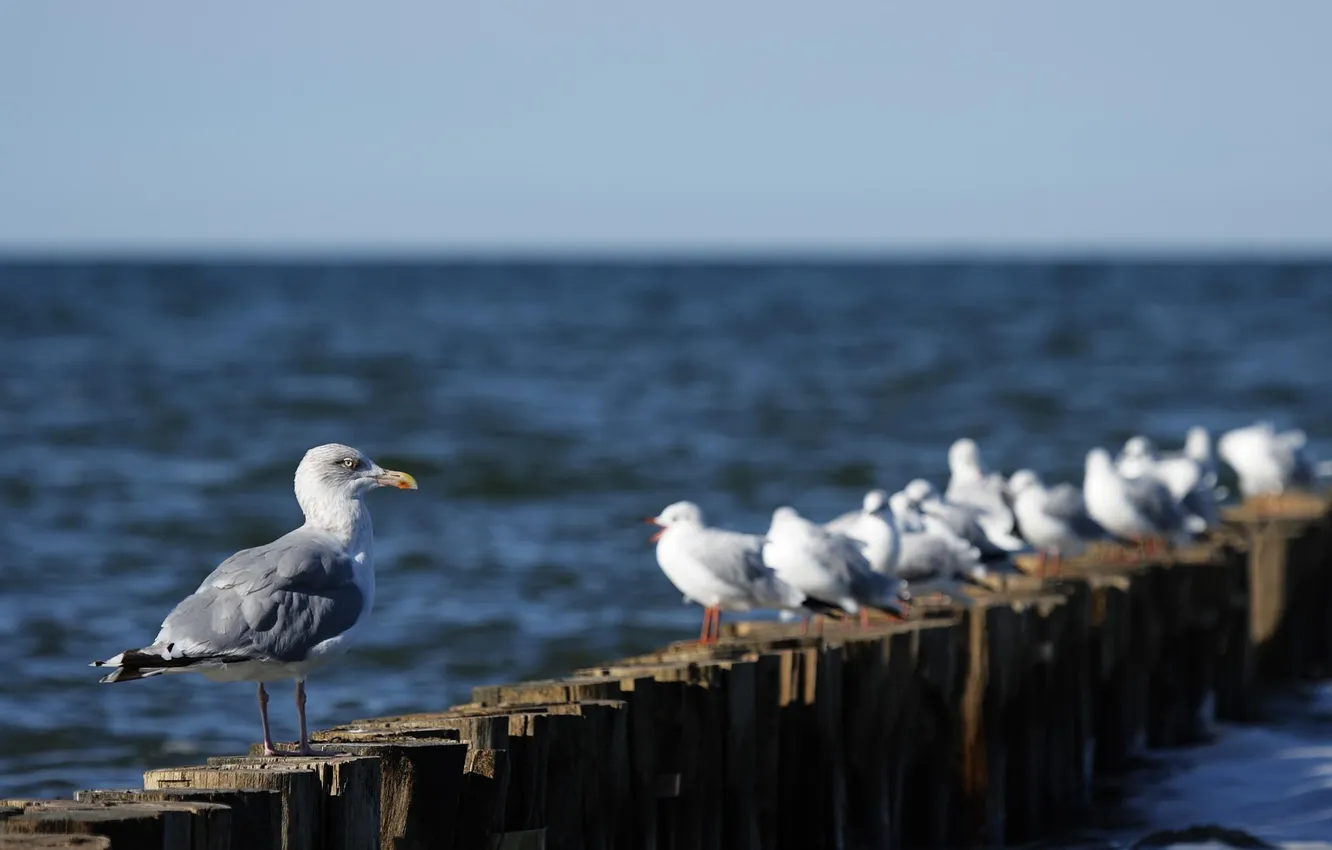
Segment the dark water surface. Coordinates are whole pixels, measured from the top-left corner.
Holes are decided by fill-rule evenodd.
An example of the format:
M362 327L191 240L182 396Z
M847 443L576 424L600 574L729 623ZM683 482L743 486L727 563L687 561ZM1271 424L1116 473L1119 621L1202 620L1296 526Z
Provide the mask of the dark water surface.
M438 709L465 699L472 684L549 675L691 635L699 618L658 571L640 518L681 497L696 500L715 523L758 531L782 502L820 519L853 507L871 484L895 488L916 475L944 483L946 446L962 434L977 438L991 467L1030 466L1055 479L1080 478L1084 450L1144 431L1172 448L1195 422L1219 431L1264 417L1308 430L1317 456L1332 457L1332 264L512 265L469 265L0 265L0 536L4 541L0 598L0 794L62 794L83 786L137 786L140 770L239 750L259 735L252 687L178 676L104 687L87 662L150 641L167 610L233 550L267 541L300 523L290 478L305 448L341 440L419 478L421 491L373 494L378 580L374 630L341 664L311 678L310 712L316 727L380 713ZM296 724L288 690L280 686L272 703L276 735L290 741Z

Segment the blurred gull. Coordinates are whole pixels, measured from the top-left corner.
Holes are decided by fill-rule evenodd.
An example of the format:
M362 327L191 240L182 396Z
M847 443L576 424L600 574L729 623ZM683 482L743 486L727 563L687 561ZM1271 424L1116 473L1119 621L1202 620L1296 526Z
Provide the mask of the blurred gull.
M763 537L706 526L700 508L692 502L680 501L667 506L659 515L645 520L662 528L650 538L657 543L656 556L660 568L685 598L704 606L704 618L700 635L700 643L715 642L720 635L720 611L745 611L762 608L803 611L807 606L805 594L782 580L765 563L762 556Z
M888 501L887 493L880 489L870 490L864 497L861 510L846 513L825 524L824 528L830 532L843 534L861 543L863 554L874 572L889 575L894 574L900 554L900 542Z
M1012 540L1015 522L1013 513L1005 498L1006 484L1002 476L993 473L987 474L981 461L979 449L975 442L967 437L954 442L948 452L950 479L944 495L946 502L973 508L978 512L977 519L989 539L1002 547L1005 541Z
M914 595L919 595L915 589L919 585L941 592L950 597L965 602L971 600L958 588L959 582L985 586L978 578L986 572L978 549L945 528L926 528L923 517L904 492L899 491L889 498L890 509L898 527L900 550L896 575L908 584Z
M1148 437L1141 435L1135 435L1125 442L1124 446L1115 461L1115 467L1119 474L1126 478L1136 478L1146 474L1150 474L1155 464L1155 445Z
M1144 542L1152 537L1175 541L1181 528L1183 517L1167 487L1153 476L1126 478L1115 467L1108 452L1101 448L1094 448L1086 456L1083 492L1086 508L1091 517L1109 532L1120 537Z
M1233 430L1222 435L1217 444L1217 450L1222 459L1234 469L1238 477L1240 493L1245 497L1278 495L1293 489L1312 487L1320 469L1305 453L1306 436L1302 430L1277 432L1269 422L1260 422L1253 425Z
M1165 484L1187 515L1186 524L1190 531L1199 532L1216 525L1220 520L1217 504L1218 492L1216 467L1212 457L1210 436L1205 428L1195 426L1187 432L1183 451L1179 453L1165 453L1154 459L1152 473Z
M989 561L1006 559L1013 552L1026 548L1024 541L1011 533L998 531L998 523L990 523L995 530L993 538L981 524L982 513L976 508L969 505L954 504L941 498L931 484L923 479L913 479L903 490L911 503L921 515L924 526L927 530L945 529L979 549L981 560Z
M1014 510L1020 530L1025 539L1040 552L1040 564L1043 572L1049 555L1053 554L1056 564L1064 555L1075 556L1083 552L1088 542L1109 538L1107 530L1094 520L1087 511L1082 492L1078 488L1066 483L1047 489L1037 474L1030 469L1020 469L1009 478L1008 488L1014 499Z
M1215 475L1209 476L1205 461L1210 458L1210 439L1205 429L1193 428L1186 435L1185 452L1158 456L1154 444L1146 437L1136 436L1127 441L1115 464L1119 474L1125 478L1153 478L1165 485L1183 515L1183 524L1186 530L1197 535L1220 522L1216 504Z
M905 613L900 604L908 598L900 581L893 577L873 571L858 542L842 534L829 531L802 517L791 507L784 506L775 509L763 549L764 559L782 579L811 597L838 608L850 614L859 614L861 625L867 625L869 607L905 618Z
M311 754L307 732L304 681L309 673L345 652L371 612L375 588L372 525L363 498L368 491L385 486L416 490L416 481L406 473L383 469L354 448L330 443L308 450L295 472L295 494L306 520L303 526L268 544L236 553L215 569L194 592L170 612L151 646L126 651L91 666L115 668L102 683L130 681L167 673L198 672L215 681L256 681L265 753L277 755L268 724L266 682L294 678L299 724L298 754Z

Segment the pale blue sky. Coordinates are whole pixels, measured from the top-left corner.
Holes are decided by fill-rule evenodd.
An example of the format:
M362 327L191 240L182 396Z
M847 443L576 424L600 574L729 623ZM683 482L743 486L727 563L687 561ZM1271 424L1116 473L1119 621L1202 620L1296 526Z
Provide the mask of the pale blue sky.
M783 250L1322 250L1332 245L1332 2L1074 2L673 2L648 5L596 0L548 2L84 2L9 0L0 5L0 249L216 251Z

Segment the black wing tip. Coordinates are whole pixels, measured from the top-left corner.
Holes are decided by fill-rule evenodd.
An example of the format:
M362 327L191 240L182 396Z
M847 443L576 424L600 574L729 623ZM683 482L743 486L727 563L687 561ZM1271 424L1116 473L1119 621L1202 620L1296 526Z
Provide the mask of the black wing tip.
M819 600L812 597L806 596L803 606L812 611L823 614L829 614L835 612L841 612L840 607Z

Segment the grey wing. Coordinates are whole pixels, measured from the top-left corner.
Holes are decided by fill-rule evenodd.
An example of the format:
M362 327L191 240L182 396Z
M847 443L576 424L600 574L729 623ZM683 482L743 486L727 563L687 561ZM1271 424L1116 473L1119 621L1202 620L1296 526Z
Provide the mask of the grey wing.
M862 511L852 511L843 514L828 522L823 526L826 530L850 535L853 533L858 521L862 515Z
M925 516L933 517L959 537L967 538L973 527L979 533L979 528L975 523L975 517L978 510L968 503L957 502L926 504L921 506L921 513Z
M971 481L957 487L955 495L952 487L946 499L949 501L967 504L983 512L1001 515L1009 510L1004 496L1005 486L1004 478L992 473L979 481Z
M980 564L980 551L960 538L939 536L928 533L906 533L901 536L901 545L897 576L910 582L935 577L950 576Z
M1055 518L1063 522L1080 538L1087 540L1107 537L1107 531L1090 516L1086 509L1084 497L1082 491L1072 484L1064 483L1051 488L1047 493L1046 512Z
M301 529L291 533L270 544L239 552L220 565L194 594L182 601L167 617L155 642L172 656L223 656L284 662L303 661L312 647L351 628L363 612L364 598L355 583L352 561L331 536Z
M863 553L866 544L841 532L830 532L814 527L814 532L809 540L810 552L823 566L842 581L853 582L857 573L873 573L870 565Z
M864 553L867 547L863 541L849 533L837 532L830 532L829 538L837 553L838 557L846 562L853 572L862 573L873 573L871 566Z
M1129 499L1139 512L1151 522L1157 529L1165 531L1175 530L1181 525L1183 518L1168 488L1156 479L1149 476L1124 480Z
M733 587L745 589L773 572L762 559L762 537L719 529L706 529L706 533L693 537L690 554L696 562L704 566L719 579Z
M761 605L772 607L794 607L804 602L804 595L782 581L763 559L763 537L719 529L707 529L695 538L689 553L696 563L704 567L720 580Z

